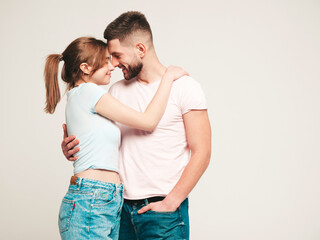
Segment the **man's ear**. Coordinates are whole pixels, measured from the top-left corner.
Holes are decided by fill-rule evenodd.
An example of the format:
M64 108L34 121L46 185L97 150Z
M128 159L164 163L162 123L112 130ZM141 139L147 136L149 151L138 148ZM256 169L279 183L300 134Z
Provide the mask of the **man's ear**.
M81 71L85 74L89 75L92 70L92 67L90 66L86 63L81 63L80 66Z
M145 56L146 50L147 50L145 45L142 43L140 42L136 44L136 49L140 58L143 58Z

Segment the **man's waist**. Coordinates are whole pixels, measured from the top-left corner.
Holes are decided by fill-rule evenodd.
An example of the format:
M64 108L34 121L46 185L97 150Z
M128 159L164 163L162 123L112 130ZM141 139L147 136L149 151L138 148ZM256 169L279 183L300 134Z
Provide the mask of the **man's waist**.
M141 205L145 204L146 205L150 203L155 202L161 201L166 197L162 196L153 196L155 197L151 197L142 199L124 199L124 201L126 204L133 205Z

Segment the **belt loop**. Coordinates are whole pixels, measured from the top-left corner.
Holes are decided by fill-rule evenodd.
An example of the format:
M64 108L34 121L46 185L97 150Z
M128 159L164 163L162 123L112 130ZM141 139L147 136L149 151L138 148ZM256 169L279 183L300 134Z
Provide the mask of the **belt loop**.
M121 184L117 185L116 189L117 187L117 194L120 194L118 195L123 196L123 191L121 185L119 185Z
M77 190L79 190L81 186L81 183L83 178L79 177L78 187Z
M148 205L149 203L147 197L145 200L144 198L145 205Z

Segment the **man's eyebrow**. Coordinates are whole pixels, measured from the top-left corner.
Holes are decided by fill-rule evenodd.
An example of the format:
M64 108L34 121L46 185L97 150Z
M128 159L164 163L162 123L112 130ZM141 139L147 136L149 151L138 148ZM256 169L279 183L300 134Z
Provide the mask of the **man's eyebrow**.
M114 52L110 55L120 55L122 54L118 52Z

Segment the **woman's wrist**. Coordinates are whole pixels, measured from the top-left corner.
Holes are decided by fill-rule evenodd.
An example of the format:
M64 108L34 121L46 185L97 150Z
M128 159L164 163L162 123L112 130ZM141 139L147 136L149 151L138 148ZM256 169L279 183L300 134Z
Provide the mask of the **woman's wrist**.
M163 81L172 82L175 80L175 77L173 73L171 72L166 71L165 75L164 73L162 80L163 78Z

